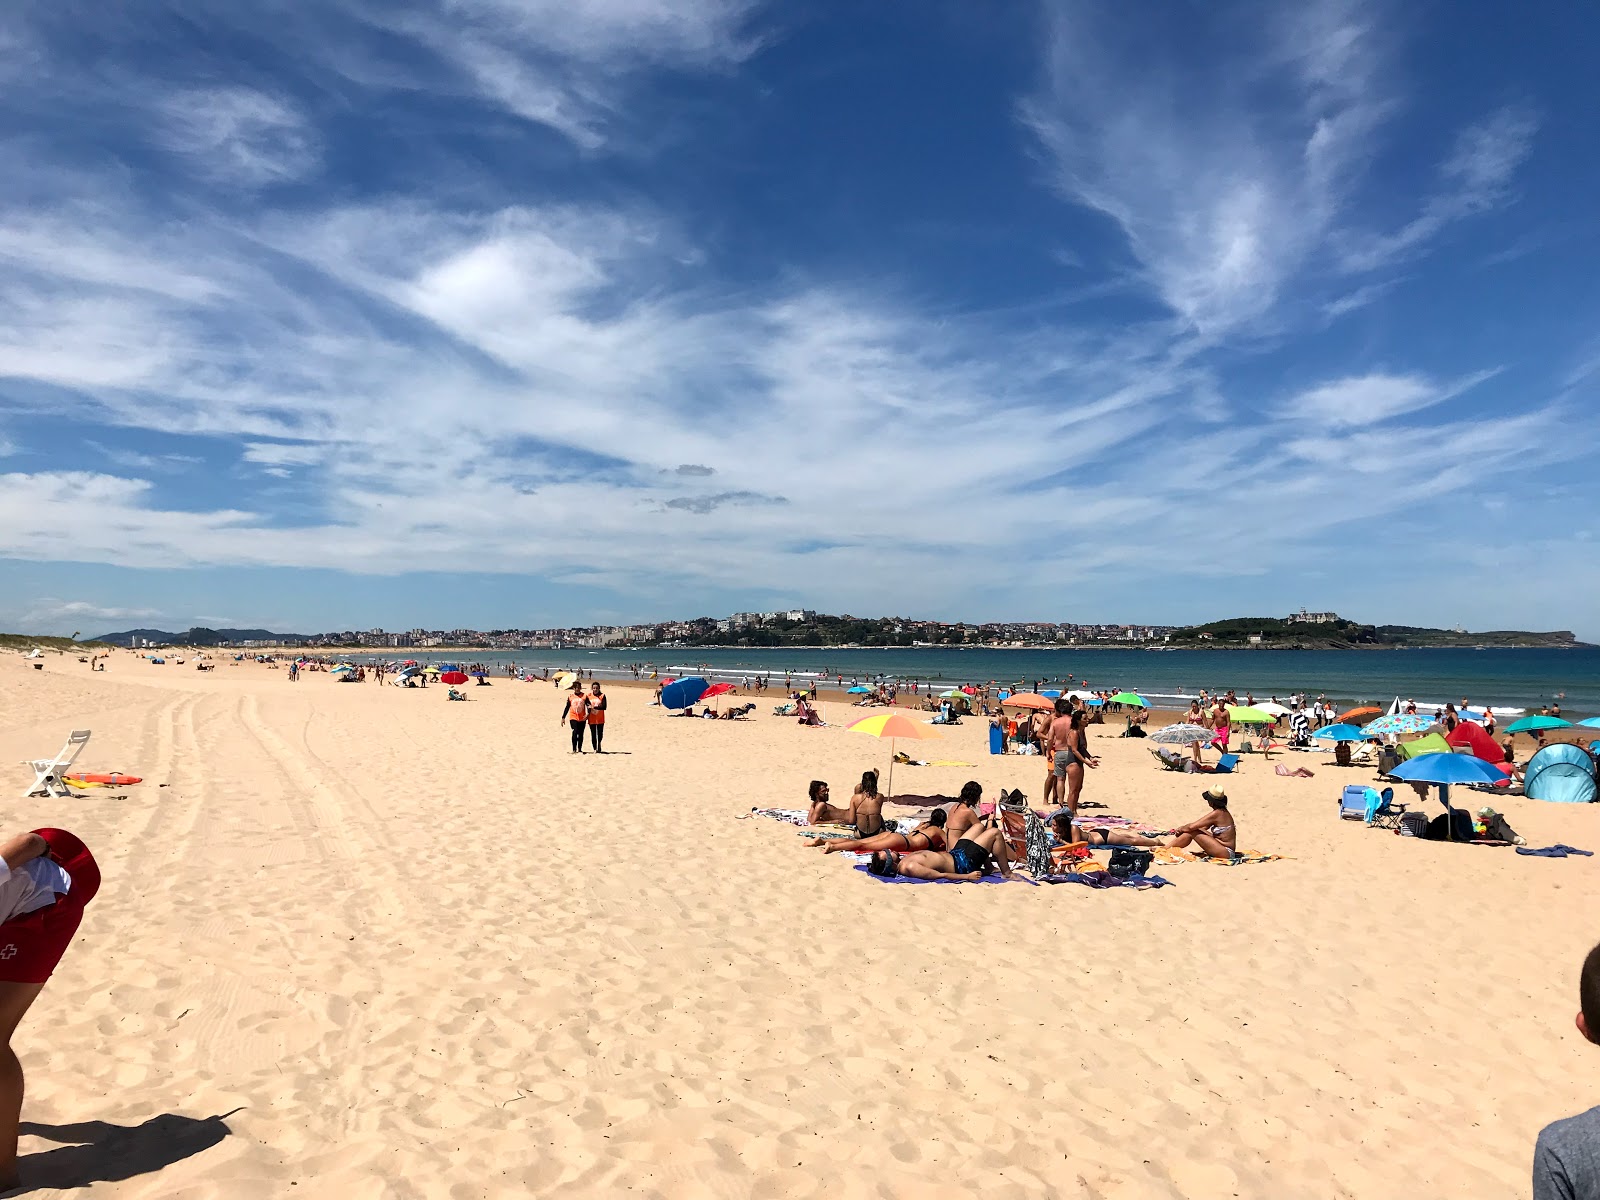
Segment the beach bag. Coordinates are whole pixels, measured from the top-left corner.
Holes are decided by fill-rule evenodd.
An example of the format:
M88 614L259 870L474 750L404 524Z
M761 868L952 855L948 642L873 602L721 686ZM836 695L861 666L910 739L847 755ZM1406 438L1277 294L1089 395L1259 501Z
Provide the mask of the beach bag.
M1426 838L1428 834L1428 819L1425 814L1418 812L1408 812L1401 815L1397 832L1401 836L1405 837Z
M1153 862L1153 855L1149 850L1124 846L1113 847L1107 870L1114 878L1125 879L1133 875L1145 875Z

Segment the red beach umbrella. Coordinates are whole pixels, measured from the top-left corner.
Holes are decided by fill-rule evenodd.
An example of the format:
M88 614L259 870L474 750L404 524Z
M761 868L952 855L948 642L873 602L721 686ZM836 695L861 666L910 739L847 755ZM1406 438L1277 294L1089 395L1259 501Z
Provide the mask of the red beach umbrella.
M450 685L458 685L466 683L468 678L465 673L458 671L450 671L443 673L440 677L441 681Z
M702 700L716 697L733 692L735 688L731 683L722 682L713 685L704 692L701 697Z

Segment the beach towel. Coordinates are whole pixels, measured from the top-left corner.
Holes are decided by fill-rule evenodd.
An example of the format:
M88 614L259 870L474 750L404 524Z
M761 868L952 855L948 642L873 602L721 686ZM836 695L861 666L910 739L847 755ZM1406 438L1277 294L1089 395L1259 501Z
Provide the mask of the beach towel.
M872 875L866 863L854 866L855 870L865 875L870 879L889 884L949 884L954 885L989 884L998 884L1010 882L1031 882L1015 875L1011 881L994 874L986 875L977 881L957 880L925 880L896 875L887 877Z
M1097 870L1086 870L1046 877L1043 881L1050 884L1067 883L1077 883L1097 889L1127 887L1139 890L1147 890L1174 885L1163 877L1156 875L1134 875L1119 879L1102 868Z
M1306 767L1291 768L1283 764L1278 764L1274 768L1277 775L1287 777L1314 778L1314 773Z
M809 815L807 810L752 807L749 813L740 815L737 819L749 819L757 817L775 820L804 827L809 825Z
M1182 849L1167 847L1160 847L1152 850L1156 862L1165 865L1176 865L1182 863L1208 863L1228 866L1247 865L1282 860L1284 856L1276 854L1269 854L1253 850L1237 851L1232 859L1214 858L1209 856L1194 854Z
M1593 852L1562 844L1539 848L1517 847L1515 852L1520 855L1554 858L1564 858L1570 855L1585 856L1592 856Z

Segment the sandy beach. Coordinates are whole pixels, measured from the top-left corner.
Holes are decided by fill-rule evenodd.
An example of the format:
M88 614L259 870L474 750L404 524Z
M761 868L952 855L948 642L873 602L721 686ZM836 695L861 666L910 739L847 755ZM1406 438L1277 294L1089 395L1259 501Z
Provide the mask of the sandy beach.
M442 688L416 692L227 662L208 674L119 652L102 672L51 654L43 671L0 657L0 758L10 763L8 832L58 824L90 843L105 875L78 938L14 1040L29 1077L22 1145L28 1194L124 1197L933 1197L1526 1196L1532 1143L1541 1124L1595 1104L1600 1057L1572 1029L1578 963L1597 935L1600 859L1537 859L1493 849L1406 840L1335 819L1338 790L1372 772L1336 769L1327 755L1292 755L1315 779L1282 778L1257 759L1225 781L1245 846L1286 856L1263 865L1162 867L1173 887L1147 892L1062 886L888 886L802 845L793 826L742 817L754 806L799 807L812 777L841 792L890 753L887 743L772 717L770 694L750 722L669 721L640 689L613 689L605 757L569 755L554 686L498 682L449 705ZM1206 778L1164 772L1114 724L1090 730L1102 766L1088 775L1084 799L1161 828L1199 815ZM967 778L1041 797L1042 760L987 755L987 723L974 719L912 752L974 765L896 769L896 790L954 793ZM146 782L67 801L17 798L28 779L15 760L52 753L80 727L95 731L79 768L137 773ZM1600 851L1600 810L1508 798L1495 803L1533 847L1562 842Z

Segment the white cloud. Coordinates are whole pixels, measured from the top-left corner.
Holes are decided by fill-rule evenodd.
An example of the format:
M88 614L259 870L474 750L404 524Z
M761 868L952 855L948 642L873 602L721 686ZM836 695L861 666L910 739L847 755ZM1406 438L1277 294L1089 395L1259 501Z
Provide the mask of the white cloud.
M243 86L192 89L168 95L161 103L165 124L157 139L169 149L186 157L199 174L223 182L252 187L298 180L316 168L320 154L315 135L295 107L284 98Z
M1303 391L1287 400L1280 411L1284 417L1313 423L1319 427L1354 428L1376 424L1432 406L1453 398L1494 376L1497 371L1485 371L1446 385L1416 374L1400 375L1377 373L1331 381Z
M32 628L65 629L68 625L150 618L160 615L157 609L102 605L86 601L67 601L47 597L35 600L17 619L21 624ZM82 631L88 633L110 632L102 629Z
M1357 235L1348 228L1384 123L1400 108L1389 48L1372 4L1351 0L1323 0L1272 10L1218 47L1128 33L1130 22L1104 19L1099 6L1077 0L1050 3L1046 86L1022 106L1023 120L1045 148L1053 180L1067 198L1108 216L1121 229L1154 294L1184 322L1210 339L1279 320L1280 305L1294 286L1341 272L1369 272L1399 261L1456 221L1504 202L1511 174L1526 155L1534 127L1528 115L1507 109L1464 131L1440 169L1440 189L1417 218L1392 236ZM1376 293L1359 291L1327 306L1333 317L1369 301Z

